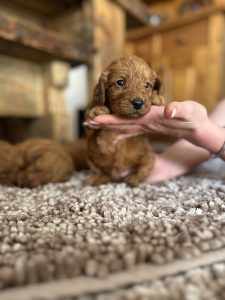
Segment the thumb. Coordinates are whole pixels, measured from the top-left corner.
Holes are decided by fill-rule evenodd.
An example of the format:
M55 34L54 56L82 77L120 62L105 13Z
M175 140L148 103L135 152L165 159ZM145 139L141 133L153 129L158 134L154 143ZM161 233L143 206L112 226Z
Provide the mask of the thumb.
M177 116L177 108L179 105L179 103L177 102L171 102L165 105L164 113L164 117L169 119L172 118L178 117Z

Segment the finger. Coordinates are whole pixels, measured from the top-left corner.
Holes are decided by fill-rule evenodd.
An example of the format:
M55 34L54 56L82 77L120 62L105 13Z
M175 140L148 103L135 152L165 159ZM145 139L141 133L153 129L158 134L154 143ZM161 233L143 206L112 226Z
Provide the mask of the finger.
M117 125L120 124L120 125L124 124L128 124L132 123L132 120L128 119L123 119L117 116L110 114L106 114L104 115L100 115L94 118L93 121L99 124L109 124L113 125L113 124Z
M181 102L171 102L165 105L164 115L166 118L179 119L191 122L193 119L196 113L197 110L198 112L200 108L200 106L202 110L202 105L193 101L189 100Z
M134 124L127 125L107 124L99 124L98 127L102 129L115 130L123 132L126 132L133 133L141 131L142 127L142 126Z
M145 124L155 122L161 119L164 119L164 108L166 107L162 106L152 105L148 113L141 117L137 119L136 119L132 121L138 124Z
M84 121L83 126L93 129L99 129L100 128L99 125L95 125L89 122L85 122Z
M165 129L169 129L169 128L177 130L184 129L188 129L190 130L195 128L195 127L194 123L190 121L186 121L178 119L169 119L171 120L159 121L159 122Z

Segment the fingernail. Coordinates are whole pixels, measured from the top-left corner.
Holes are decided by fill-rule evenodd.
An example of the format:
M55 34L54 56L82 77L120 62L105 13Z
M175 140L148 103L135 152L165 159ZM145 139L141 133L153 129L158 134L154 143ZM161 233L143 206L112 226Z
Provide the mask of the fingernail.
M170 116L170 118L174 118L176 114L176 108L174 108Z
M96 125L100 125L100 124L94 121L90 120L91 121L87 121L83 122L84 127L85 126Z
M88 122L92 124L95 125L99 125L99 123L91 120L91 121Z

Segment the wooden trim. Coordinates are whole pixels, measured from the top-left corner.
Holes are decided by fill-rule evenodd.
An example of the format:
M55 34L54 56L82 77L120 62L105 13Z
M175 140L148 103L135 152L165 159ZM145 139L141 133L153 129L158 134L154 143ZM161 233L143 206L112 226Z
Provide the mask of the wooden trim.
M83 46L78 42L72 41L62 35L61 33L55 32L46 28L36 25L29 24L19 19L14 16L7 15L0 11L0 37L1 39L21 44L21 45L35 49L72 62L78 63L87 62L88 56Z
M126 37L128 41L134 41L140 39L140 38L144 38L156 33L159 33L176 28L179 26L186 25L200 20L210 16L211 15L218 12L225 13L225 4L220 4L222 5L216 5L210 6L199 11L183 15L177 16L177 18L173 20L166 21L160 25L156 27L150 26L145 26L141 28L128 32Z
M149 23L150 14L148 11L148 6L138 0L118 0L114 1L116 2L124 9L134 17L138 20L145 25L148 25Z

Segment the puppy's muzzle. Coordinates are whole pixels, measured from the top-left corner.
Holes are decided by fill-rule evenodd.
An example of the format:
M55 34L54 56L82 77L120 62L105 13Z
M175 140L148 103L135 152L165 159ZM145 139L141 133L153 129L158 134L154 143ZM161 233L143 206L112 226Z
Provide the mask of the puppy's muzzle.
M135 98L131 100L131 102L133 106L133 108L137 110L141 109L144 103L145 102L141 99L139 98Z

